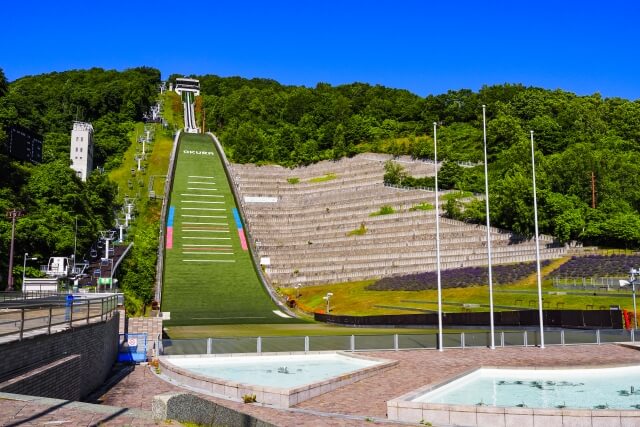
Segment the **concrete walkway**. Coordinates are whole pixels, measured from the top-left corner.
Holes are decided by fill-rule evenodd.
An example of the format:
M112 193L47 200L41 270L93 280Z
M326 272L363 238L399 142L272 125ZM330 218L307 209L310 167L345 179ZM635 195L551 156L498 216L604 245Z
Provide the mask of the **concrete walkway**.
M76 426L147 426L168 425L170 424L154 422L150 411L112 406L91 404L78 402L5 393L0 393L0 426L38 426L49 425ZM175 426L180 424L174 422L169 425Z

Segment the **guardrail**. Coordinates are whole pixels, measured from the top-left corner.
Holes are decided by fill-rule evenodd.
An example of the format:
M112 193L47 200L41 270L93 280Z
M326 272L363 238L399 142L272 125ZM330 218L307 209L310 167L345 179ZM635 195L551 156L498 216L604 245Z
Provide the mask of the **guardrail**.
M4 337L15 336L14 340L22 340L27 333L31 335L38 334L47 334L72 327L110 319L118 306L118 295L88 298L62 294L31 300L25 299L4 300L0 305L0 337L4 341L12 341Z
M56 291L31 291L21 292L18 291L14 292L0 292L0 303L7 301L23 301L31 299L50 298L60 297L60 293Z
M161 306L164 268L164 251L166 243L165 240L165 232L167 211L169 206L171 190L172 190L174 174L176 165L177 152L182 131L180 129L175 135L173 144L169 160L169 164L164 189L164 196L162 200L162 205L159 223L159 230L158 247L156 267L155 301Z
M171 340L160 340L160 354L170 355L247 353L280 352L339 351L389 351L428 349L437 349L438 333L426 334L351 335L339 336L250 337L234 338L218 338ZM545 345L550 346L580 345L589 344L595 345L618 342L635 342L635 330L579 330L561 329L559 330L545 330ZM443 348L490 347L490 332L485 332L443 333ZM523 347L538 346L540 342L539 331L523 330L521 331L495 331L495 342L497 347L519 346Z

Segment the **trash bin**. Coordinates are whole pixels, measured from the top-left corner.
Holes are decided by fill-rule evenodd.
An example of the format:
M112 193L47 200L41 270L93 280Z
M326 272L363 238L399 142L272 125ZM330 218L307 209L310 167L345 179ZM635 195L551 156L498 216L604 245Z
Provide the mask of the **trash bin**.
M66 295L65 308L65 321L69 321L71 318L74 298L73 294L68 294Z

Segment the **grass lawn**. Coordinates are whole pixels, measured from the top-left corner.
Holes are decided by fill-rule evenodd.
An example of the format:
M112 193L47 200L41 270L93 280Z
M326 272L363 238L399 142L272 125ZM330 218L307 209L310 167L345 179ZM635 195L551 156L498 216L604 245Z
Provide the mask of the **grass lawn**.
M153 142L144 146L147 157L145 161L146 167L144 171L137 171L137 163L135 159L136 152L141 150L141 144L137 143L137 136L143 135L144 123L137 123L134 130L130 135L131 144L123 157L123 164L109 173L109 178L118 185L118 196L119 202L123 202L125 197L136 197L137 219L148 223L159 220L161 200L150 201L148 197L149 185L150 181L157 196L162 196L164 189L165 177L167 173L169 157L174 139L168 133L163 131L160 125L155 125L155 138ZM131 173L131 169L135 169L135 174Z
M300 308L308 312L312 312L326 309L326 301L322 298L329 292L333 293L330 302L331 314L359 316L393 314L413 314L421 312L437 311L437 290L409 291L373 291L365 289L374 280L357 282L306 287L300 290L300 297L297 297L295 289L285 288L281 292L297 300ZM545 281L543 287L543 303L545 309L609 309L609 305L618 305L623 309L632 310L632 297L626 292L613 291L604 296L586 292L568 294L565 290L555 289L550 281ZM533 274L518 283L494 287L494 305L496 311L537 308L537 276ZM473 311L488 311L489 297L487 284L462 288L442 289L443 311L450 312ZM543 276L559 266L565 259L553 262L542 270ZM480 304L480 307L468 309L462 304Z
M172 248L166 249L162 307L162 311L171 312L171 320L164 323L168 326L185 325L286 323L303 321L297 319L283 318L273 312L277 309L262 286L255 271L249 251L243 247L233 210L236 206L219 156L210 137L196 134L182 134L170 202L170 208L174 211Z

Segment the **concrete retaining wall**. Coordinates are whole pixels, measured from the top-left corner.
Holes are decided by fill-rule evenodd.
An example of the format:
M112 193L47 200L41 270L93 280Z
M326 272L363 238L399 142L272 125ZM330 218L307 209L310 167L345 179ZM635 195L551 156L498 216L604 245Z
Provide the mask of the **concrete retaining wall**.
M38 335L19 341L10 342L0 345L0 391L74 400L84 397L104 382L117 358L118 348L118 329L119 315L114 311L114 316L107 321L85 325L49 335Z
M191 394L183 393L170 393L156 396L155 396L152 402L152 409L153 415L156 420L175 420L181 422L189 422L208 426L212 425L229 426L258 427L276 427L271 424L254 417L214 403Z

